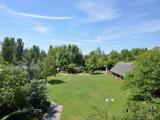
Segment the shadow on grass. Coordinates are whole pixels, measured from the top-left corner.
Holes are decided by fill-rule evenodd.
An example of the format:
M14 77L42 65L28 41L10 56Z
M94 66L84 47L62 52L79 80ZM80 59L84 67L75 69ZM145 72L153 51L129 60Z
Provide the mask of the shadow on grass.
M35 117L31 115L26 112L20 111L16 112L14 112L9 115L6 119L4 118L3 120L39 120L39 118L37 117Z
M104 74L100 72L99 72L96 72L92 75Z
M67 83L65 81L57 79L52 79L54 80L49 80L48 83L52 85L57 84Z

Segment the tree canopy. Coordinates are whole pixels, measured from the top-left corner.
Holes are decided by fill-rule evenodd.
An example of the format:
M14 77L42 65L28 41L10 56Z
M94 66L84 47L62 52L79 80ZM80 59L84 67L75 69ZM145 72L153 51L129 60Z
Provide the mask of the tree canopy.
M160 50L156 49L154 50L148 51L143 54L139 56L135 63L135 65L133 71L126 76L125 81L125 85L130 91L131 89L129 100L127 106L127 112L125 117L126 119L130 118L132 120L136 119L139 120L145 119L146 120L154 120L159 118L160 116L159 112L160 108L159 105L160 107L160 59L159 61L160 55Z
M126 86L127 86L132 89L133 93L132 91L131 99L136 100L152 100L153 98L160 97L160 59L159 61L160 55L160 51L158 50L152 50L143 54L137 59L134 70L126 77Z

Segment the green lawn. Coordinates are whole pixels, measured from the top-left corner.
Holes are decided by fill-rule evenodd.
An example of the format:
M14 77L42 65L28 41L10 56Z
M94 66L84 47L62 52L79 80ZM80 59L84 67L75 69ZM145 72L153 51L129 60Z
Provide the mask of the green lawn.
M100 109L104 109L108 107L108 104L104 100L108 97L113 97L115 101L111 104L111 113L117 116L118 116L122 115L124 107L128 94L129 93L123 90L122 91L123 80L118 80L113 77L113 76L105 74L89 75L63 75L59 74L55 77L52 77L50 81L49 81L51 85L49 85L48 92L49 97L50 101L55 101L63 105L64 107L62 115L61 120L85 120L88 115L93 111L92 106L96 106Z

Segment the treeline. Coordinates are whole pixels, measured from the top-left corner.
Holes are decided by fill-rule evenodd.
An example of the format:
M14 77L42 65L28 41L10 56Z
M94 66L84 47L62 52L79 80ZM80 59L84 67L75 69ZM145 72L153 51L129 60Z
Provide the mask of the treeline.
M27 55L29 51L31 55L31 56L35 61L36 62L40 59L41 59L46 56L46 55L45 51L41 50L38 46L34 45L33 44L32 48L28 49L29 48L24 49L24 43L21 38L18 38L16 41L15 38L11 37L12 38L6 37L2 42L1 47L2 45L1 49L1 53L4 60L10 64L15 64L15 65L22 61L23 61L23 59L26 55L26 53Z
M9 38L8 37L3 40L2 45L1 54L3 59L10 64L17 65L21 65L21 64L24 60L29 59L36 64L43 64L40 62L44 62L47 56L48 56L48 60L52 58L52 60L58 71L63 70L61 71L66 71L72 73L87 71L86 72L94 73L95 70L104 69L105 66L107 66L109 70L113 65L119 61L124 61L128 62L128 61L132 62L132 61L136 60L137 56L138 56L144 52L147 51L147 48L135 48L130 50L126 49L124 49L119 52L114 50L107 54L98 47L98 48L92 51L88 54L87 55L83 55L79 47L75 45L69 45L55 46L57 47L50 46L48 51L47 53L38 47L39 46L34 45L30 48L24 48L24 44L22 40L22 39Z

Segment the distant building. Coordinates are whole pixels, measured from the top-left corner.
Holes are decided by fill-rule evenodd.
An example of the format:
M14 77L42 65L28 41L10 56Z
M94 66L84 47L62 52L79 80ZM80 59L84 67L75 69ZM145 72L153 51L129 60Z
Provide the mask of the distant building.
M116 76L123 79L127 72L128 74L129 70L130 72L133 67L133 63L119 62L116 64L115 63L115 67L114 65L110 70L111 73Z

